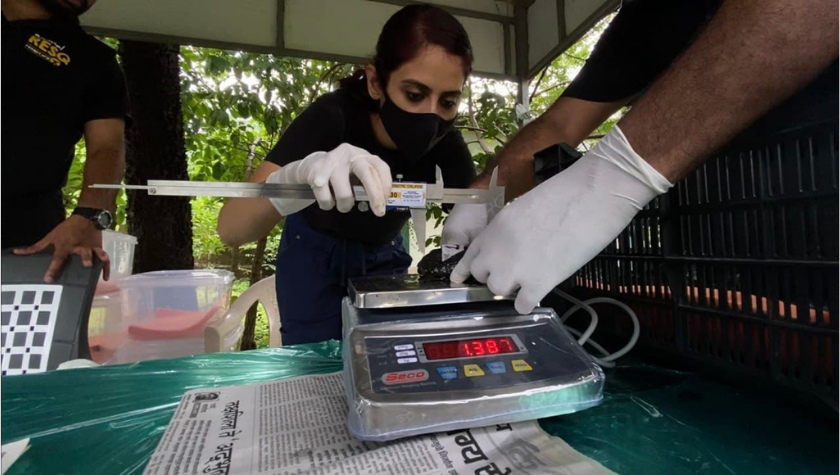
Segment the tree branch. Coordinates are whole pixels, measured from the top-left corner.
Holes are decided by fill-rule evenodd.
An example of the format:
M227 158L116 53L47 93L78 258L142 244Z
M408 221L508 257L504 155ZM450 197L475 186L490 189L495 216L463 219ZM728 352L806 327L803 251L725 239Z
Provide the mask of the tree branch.
M586 61L587 63L587 59L582 58L571 54L567 52L564 52L563 54L569 57L585 63Z
M336 63L323 73L314 86L310 95L309 102L310 104L317 98L315 96L319 93L319 89L323 81L334 73L334 71L341 67L343 65L340 63Z
M572 81L565 81L552 86L545 89L536 94L532 95L532 98L541 95L554 89L568 85Z
M246 180L249 180L253 172L253 163L256 153L256 148L260 141L260 137L257 135L254 140L251 144L249 148L245 177Z
M481 127L463 126L456 126L453 128L461 130L468 130L485 133L487 132L486 129L480 128Z
M533 98L534 98L541 83L545 75L549 68L547 65L541 72L539 77L534 85L533 91L532 92L529 97L529 105Z
M477 121L475 117L472 98L473 96L472 79L470 76L469 83L468 108L468 112L470 121L477 137L478 142L483 151L487 154L491 154L492 152L488 145L483 142L481 134Z

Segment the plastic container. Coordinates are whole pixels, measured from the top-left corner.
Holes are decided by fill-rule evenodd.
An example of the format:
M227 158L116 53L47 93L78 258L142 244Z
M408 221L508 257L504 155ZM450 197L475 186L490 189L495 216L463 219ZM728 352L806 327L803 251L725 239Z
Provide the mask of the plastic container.
M91 359L100 364L108 364L113 363L113 358L117 349L121 347L126 337L126 333L122 324L121 292L118 286L112 285L105 287L101 285L97 287L97 292L93 300L88 325L88 341Z
M114 363L124 363L145 360L186 356L204 352L204 328L222 316L229 306L234 275L227 271L203 270L178 270L153 272L135 275L120 281L120 331L126 336L110 361Z
M110 280L114 281L128 277L132 274L134 254L137 243L137 238L133 236L108 230L102 232L103 248L108 255L111 263L110 272ZM99 280L102 281L102 276Z
M88 342L91 359L100 364L108 364L113 363L114 354L123 343L126 336L122 321L121 296L119 282L132 274L135 248L138 241L136 237L122 233L106 230L102 234L103 248L110 258L110 277L108 282L104 281L104 273L100 275L91 309L88 325Z

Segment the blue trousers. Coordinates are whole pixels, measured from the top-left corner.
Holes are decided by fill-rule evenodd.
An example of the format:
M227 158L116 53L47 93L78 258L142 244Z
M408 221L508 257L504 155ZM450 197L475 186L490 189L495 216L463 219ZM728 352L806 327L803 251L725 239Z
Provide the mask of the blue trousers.
M342 334L341 301L347 294L347 279L365 275L382 275L405 274L411 262L411 257L405 250L402 237L398 236L394 241L380 246L367 245L360 242L338 238L312 229L298 213L286 218L276 261L276 289L281 325L282 345L320 342L331 339L341 340Z

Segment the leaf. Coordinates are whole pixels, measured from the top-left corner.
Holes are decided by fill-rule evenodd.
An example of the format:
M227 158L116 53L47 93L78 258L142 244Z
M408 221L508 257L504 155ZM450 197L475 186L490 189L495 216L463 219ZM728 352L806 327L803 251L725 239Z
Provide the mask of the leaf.
M241 101L236 104L235 109L238 115L242 118L247 119L252 117L251 110L248 103L245 101Z
M266 121L264 125L268 134L272 135L277 132L278 128L278 124L276 116L272 115Z
M217 56L209 56L207 63L207 71L211 74L217 75L227 71L231 65L225 56L219 55Z
M229 117L226 111L219 109L217 109L212 112L211 117L211 125L226 125L230 123Z

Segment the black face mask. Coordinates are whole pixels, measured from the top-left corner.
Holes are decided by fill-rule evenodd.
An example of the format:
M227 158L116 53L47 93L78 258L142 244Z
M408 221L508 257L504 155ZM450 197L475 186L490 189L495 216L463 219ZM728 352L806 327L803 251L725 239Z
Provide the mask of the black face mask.
M380 107L380 115L384 128L399 150L408 161L417 161L430 150L453 128L455 119L448 121L433 113L410 113L398 107L386 95L384 104Z

